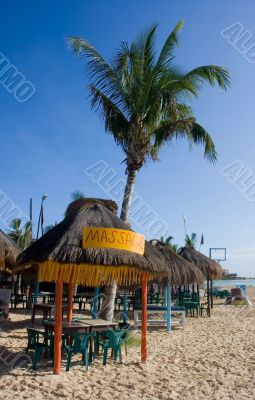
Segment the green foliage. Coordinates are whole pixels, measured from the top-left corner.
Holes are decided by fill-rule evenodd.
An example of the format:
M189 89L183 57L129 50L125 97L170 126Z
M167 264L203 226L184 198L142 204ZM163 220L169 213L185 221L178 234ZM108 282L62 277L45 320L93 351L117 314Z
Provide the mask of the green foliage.
M11 239L16 243L21 250L22 250L26 249L31 242L32 240L32 226L31 221L26 222L22 227L22 223L21 219L17 218L13 219L10 225L11 229L8 234Z
M126 156L125 161L128 170L139 170L148 159L158 160L160 150L166 143L177 138L186 138L190 144L201 144L204 149L204 155L210 162L214 162L218 156L212 139L206 130L197 122L190 104L191 99L199 96L202 87L206 84L212 86L216 84L224 90L229 86L230 80L229 72L225 68L213 65L200 66L188 72L183 71L175 62L175 51L179 44L179 33L183 25L181 20L167 38L158 56L156 51L155 40L157 25L154 26L130 44L122 42L110 62L107 62L87 40L73 36L68 38L68 42L73 50L75 55L86 62L86 71L90 80L89 89L92 109L96 110L104 122L105 130L113 135L115 141L123 150Z
M195 249L197 242L197 235L196 233L192 233L190 236L187 234L186 233L185 240L185 245L190 247L194 247Z
M74 201L80 199L85 198L85 196L81 191L77 190L71 193L71 197L72 201Z
M137 347L141 345L141 338L139 334L139 336L136 334L130 331L128 331L127 334L126 343L128 347Z
M170 236L165 239L163 238L165 237L161 236L160 241L162 242L169 247L176 253L178 252L178 244L176 244L172 243L172 239L173 241L174 237Z

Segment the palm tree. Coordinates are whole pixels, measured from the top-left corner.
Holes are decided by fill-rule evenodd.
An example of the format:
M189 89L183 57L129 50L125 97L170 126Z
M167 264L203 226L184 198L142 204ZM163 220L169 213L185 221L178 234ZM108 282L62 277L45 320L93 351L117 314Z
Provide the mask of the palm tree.
M81 59L87 59L87 71L90 83L89 88L91 107L96 110L103 119L106 131L112 135L117 145L121 147L125 155L127 179L121 211L121 219L127 222L132 195L138 171L142 168L146 161L153 160L158 160L159 152L167 143L177 138L186 138L190 144L202 144L204 148L204 156L211 162L215 162L217 157L215 146L208 132L197 121L189 104L191 99L198 96L202 87L207 83L213 87L216 83L220 88L227 89L230 80L229 73L225 68L213 65L201 66L184 73L175 63L175 50L179 43L178 34L184 24L180 21L167 38L158 56L156 51L155 40L157 25L154 26L129 45L126 41L121 43L111 62L107 62L87 40L72 36L67 39L75 54Z
M22 222L20 218L15 218L17 219L13 219L10 225L11 229L8 234L11 239L16 243L21 250L22 250L26 249L31 242L32 240L31 231L32 225L31 221L26 222L22 228Z
M22 222L20 218L15 218L17 219L13 219L10 225L11 230L10 230L8 234L11 239L15 242L22 251L26 249L28 247L32 240L32 225L31 221L26 222L22 228ZM16 285L16 289L19 294L21 293L21 274L17 274ZM14 274L13 279L15 279L15 275ZM14 280L13 283L14 285Z
M172 239L173 241L174 237L170 236L165 239L163 238L165 237L161 236L160 241L167 245L169 247L176 253L178 252L178 244L176 244L172 243Z
M74 201L80 199L85 198L85 196L81 191L77 190L75 190L75 191L71 193L71 197L72 201Z
M185 244L186 246L195 248L197 243L197 234L195 233L193 233L189 236L187 233L185 236Z
M199 96L200 90L206 83L212 86L216 84L221 88L226 89L230 81L229 73L225 68L213 65L200 66L188 72L183 72L175 63L175 51L179 44L179 33L183 25L181 20L167 38L158 56L156 51L155 40L157 25L152 26L148 31L130 44L122 42L110 62L106 61L102 55L85 39L73 36L68 38L68 42L77 57L86 61L91 108L96 110L104 122L105 130L112 135L116 143L124 151L127 179L122 204L120 217L123 221L128 222L128 215L137 174L147 160L158 161L160 150L169 142L177 138L186 138L190 144L201 144L204 148L204 157L211 162L216 162L217 155L214 143L208 132L197 122L190 105L191 98ZM108 295L113 299L117 286L105 289Z

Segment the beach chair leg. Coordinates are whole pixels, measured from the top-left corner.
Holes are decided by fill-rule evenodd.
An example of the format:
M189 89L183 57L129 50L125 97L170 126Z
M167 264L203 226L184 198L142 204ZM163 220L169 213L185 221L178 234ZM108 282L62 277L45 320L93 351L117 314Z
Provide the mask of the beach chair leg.
M73 353L69 352L67 354L67 360L66 371L69 371L71 362L71 358L72 354Z
M103 359L103 365L105 366L107 362L108 347L106 347L104 348Z

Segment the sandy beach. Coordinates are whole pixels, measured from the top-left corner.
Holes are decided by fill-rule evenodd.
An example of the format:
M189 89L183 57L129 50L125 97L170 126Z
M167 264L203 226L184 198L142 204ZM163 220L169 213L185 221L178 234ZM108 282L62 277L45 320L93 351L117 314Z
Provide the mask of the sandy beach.
M115 364L110 359L107 366L103 367L101 358L95 361L86 372L79 362L80 358L75 359L69 372L64 372L65 360L63 362L63 373L57 377L53 375L50 366L46 366L43 360L38 367L38 371L34 372L27 368L9 368L0 362L1 373L0 378L0 399L48 399L52 400L61 398L82 400L89 399L115 400L119 399L170 400L192 399L201 400L224 400L240 398L254 400L255 396L254 380L255 376L255 353L254 349L255 327L255 307L244 307L224 306L218 303L213 310L211 318L189 318L185 328L174 329L170 334L166 333L163 328L151 330L148 335L148 363L144 365L140 364L140 347L136 346L129 348L127 357L123 356L123 365ZM12 321L2 325L0 340L1 349L5 348L12 353L17 353L26 347L26 332L25 327L29 325L29 313L20 309L10 314ZM251 289L250 294L254 302L255 296L255 290Z

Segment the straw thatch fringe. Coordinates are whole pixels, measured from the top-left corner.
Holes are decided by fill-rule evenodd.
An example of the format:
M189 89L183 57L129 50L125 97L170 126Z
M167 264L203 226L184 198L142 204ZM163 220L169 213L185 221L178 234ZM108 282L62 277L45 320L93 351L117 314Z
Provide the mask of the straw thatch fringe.
M104 266L89 264L66 264L54 262L49 260L39 265L38 278L39 281L53 281L57 280L60 270L62 271L63 281L67 283L80 284L93 287L100 286L109 285L115 282L119 285L127 286L133 284L137 284L141 282L141 278L143 271L137 268L125 266L118 266L118 269L114 266ZM153 273L147 273L148 278L150 281L153 277Z

